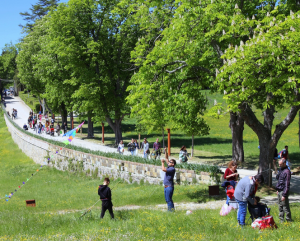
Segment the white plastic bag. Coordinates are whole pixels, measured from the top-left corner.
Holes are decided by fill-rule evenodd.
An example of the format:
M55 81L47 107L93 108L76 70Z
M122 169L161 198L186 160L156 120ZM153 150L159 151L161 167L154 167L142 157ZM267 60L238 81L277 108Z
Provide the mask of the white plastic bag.
M221 209L220 211L220 215L223 216L225 216L229 214L229 212L233 210L233 207L231 206L226 205L228 204L224 204Z

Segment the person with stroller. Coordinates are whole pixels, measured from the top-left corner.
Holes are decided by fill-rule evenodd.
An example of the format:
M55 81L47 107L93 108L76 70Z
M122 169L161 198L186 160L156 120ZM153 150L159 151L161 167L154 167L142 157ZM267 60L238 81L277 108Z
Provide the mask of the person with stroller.
M244 226L245 224L246 215L247 211L247 206L248 202L252 205L257 205L257 202L254 197L257 189L258 185L263 184L264 180L264 178L262 174L258 174L255 176L247 176L241 179L238 183L235 189L234 195L239 207L238 208L237 218L238 222L239 225Z
M187 162L188 160L188 154L186 148L186 146L182 146L179 153L179 161L180 163Z
M228 185L230 185L234 188L236 184L239 174L237 172L237 162L232 160L228 163L228 167L225 171L224 176L224 180L225 178L227 182L229 182L233 181L234 182ZM227 199L226 204L229 205L229 201L231 200L229 196L227 194ZM225 189L227 193L227 186Z
M276 177L278 181L276 185L277 194L278 198L279 214L279 218L283 223L284 221L284 214L286 215L286 219L287 223L292 221L291 217L291 213L289 205L289 193L290 187L291 173L286 164L286 160L287 159L283 158L279 160L279 163L280 169Z

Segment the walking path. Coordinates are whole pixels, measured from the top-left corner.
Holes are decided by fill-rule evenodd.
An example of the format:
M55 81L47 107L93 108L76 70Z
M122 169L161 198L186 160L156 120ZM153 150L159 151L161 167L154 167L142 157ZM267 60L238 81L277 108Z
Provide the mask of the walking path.
M29 113L31 109L22 101L20 97L6 97L6 110L12 113L13 108L17 109L18 113L17 117L14 121L22 128L25 122L27 124ZM100 143L94 143L90 141L86 140L79 139L75 137L71 143L74 145L92 150L100 151L105 152L112 152L117 153L117 149L99 144ZM291 181L291 192L300 193L300 176L292 176ZM257 174L257 170L239 169L238 168L238 172L241 178L248 175L253 175ZM45 138L63 142L68 139L67 137L57 136L51 136L44 133L43 134L39 134ZM274 186L277 182L274 174L272 180ZM125 151L124 154L127 155L131 155L130 152ZM29 129L29 132L40 135L36 133L31 129ZM226 168L220 168L224 172ZM137 155L142 156L140 153Z
M10 115L12 112L12 108L17 109L18 114L16 119L14 119L15 123L16 123L22 128L25 123L27 124L28 122L29 113L31 110L22 100L20 97L14 96L16 97L6 97L6 111L10 111ZM117 148L114 148L106 146L91 142L91 141L79 139L75 137L71 143L71 145L73 145L86 148L92 150L97 151L108 152L112 152L117 153ZM54 137L44 133L40 134L36 133L34 130L29 128L29 132L43 137L49 139L62 142L68 139L68 137L57 136L55 135ZM131 153L129 152L124 152L125 155L131 155ZM43 124L45 124L45 120L42 120ZM138 155L142 156L142 153Z

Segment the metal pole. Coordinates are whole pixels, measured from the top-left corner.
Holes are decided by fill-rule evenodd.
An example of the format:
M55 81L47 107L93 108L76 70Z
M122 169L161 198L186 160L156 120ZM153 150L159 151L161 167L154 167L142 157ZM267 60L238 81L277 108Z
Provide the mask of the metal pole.
M102 121L102 143L104 143L104 123Z
M168 132L168 156L170 156L171 152L171 146L170 133L170 129L166 129Z

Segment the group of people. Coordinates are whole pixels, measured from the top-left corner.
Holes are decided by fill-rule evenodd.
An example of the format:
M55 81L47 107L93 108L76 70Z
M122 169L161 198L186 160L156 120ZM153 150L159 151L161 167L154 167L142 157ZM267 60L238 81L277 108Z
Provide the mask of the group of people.
M142 143L141 147L140 148L136 139L132 139L130 143L127 144L128 148L128 151L131 152L131 155L137 155L139 150L139 149L143 150L143 158L148 159L150 155L150 145L146 138L145 137ZM157 138L155 142L153 143L152 154L154 159L160 159L162 151L161 150L161 145L158 138ZM179 161L180 163L187 162L188 160L188 155L187 151L186 146L182 146L179 153ZM124 148L124 144L123 140L121 140L118 146L118 153L123 154L125 150Z
M56 132L59 137L61 130L63 130L65 134L66 133L68 129L67 123L66 122L61 126L58 121L55 127L55 118L53 117L49 120L48 116L49 115L45 114L45 122L43 125L42 120L43 114L40 112L37 114L30 110L27 124L25 123L24 122L23 128L24 130L28 130L29 127L35 131L36 133L41 134L44 132L49 135L54 136Z
M172 199L174 191L174 177L176 172L175 168L176 162L177 161L173 159L169 160L168 155L168 154L165 147L165 159L161 160L162 167L162 171L165 172L163 184L164 184L164 193L166 204L167 202L168 211L173 212L175 209L173 199ZM100 185L98 189L98 194L100 197L101 202L102 200L102 208L100 218L103 218L107 209L109 211L111 219L114 219L113 206L111 198L111 189L107 186L109 186L110 182L109 178L105 178L104 181L103 185ZM167 163L167 167L165 167L165 163Z
M262 173L258 174L254 176L247 176L238 181L239 175L237 172L237 162L232 161L228 163L228 167L225 171L224 176L225 181L231 183L226 186L234 186L234 194L231 199L228 194L226 204L227 202L228 206L230 201L237 202L238 204L237 220L239 225L244 226L247 212L247 206L254 207L259 205L260 198L255 196L258 186L264 183L264 178ZM287 222L292 221L290 208L289 205L289 192L290 188L291 172L287 165L287 155L278 159L279 169L277 173L276 178L278 181L276 186L279 211L279 218L282 223L284 220L284 215ZM273 164L277 167L277 163Z

